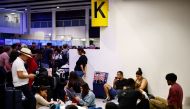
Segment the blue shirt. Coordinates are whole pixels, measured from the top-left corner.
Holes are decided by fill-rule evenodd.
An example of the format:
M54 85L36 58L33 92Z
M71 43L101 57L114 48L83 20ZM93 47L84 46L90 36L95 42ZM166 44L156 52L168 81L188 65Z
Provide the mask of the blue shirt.
M93 92L91 91L89 91L89 92L84 98L79 100L79 104L84 106L91 107L95 107L96 106L95 101L95 96Z

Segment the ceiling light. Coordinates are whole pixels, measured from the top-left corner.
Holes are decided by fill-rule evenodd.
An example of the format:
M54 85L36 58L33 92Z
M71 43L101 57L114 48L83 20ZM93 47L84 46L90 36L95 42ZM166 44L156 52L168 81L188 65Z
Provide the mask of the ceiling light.
M59 6L56 8L61 8Z
M9 13L13 15L17 13Z
M25 10L26 11L27 11L26 7Z

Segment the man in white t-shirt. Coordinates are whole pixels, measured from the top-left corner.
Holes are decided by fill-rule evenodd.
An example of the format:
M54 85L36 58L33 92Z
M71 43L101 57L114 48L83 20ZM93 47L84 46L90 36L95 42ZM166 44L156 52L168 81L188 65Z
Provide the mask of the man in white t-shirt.
M31 58L31 50L27 48L22 48L20 51L20 56L16 58L17 59L13 62L12 67L12 72L13 84L15 88L22 91L24 95L27 99L28 107L28 109L35 109L36 107L36 101L34 96L30 90L28 83L29 79L31 79L35 77L35 75L33 74L28 74L28 73L24 65L26 61L30 58Z

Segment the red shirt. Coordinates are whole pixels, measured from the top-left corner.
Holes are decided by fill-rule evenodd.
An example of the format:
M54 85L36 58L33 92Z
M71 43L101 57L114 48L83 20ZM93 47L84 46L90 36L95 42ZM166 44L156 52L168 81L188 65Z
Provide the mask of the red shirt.
M168 97L167 102L168 100L168 105L177 105L177 108L182 109L183 94L183 91L181 87L178 83L173 84L170 88Z
M27 69L27 70L29 74L33 73L37 70L38 66L35 60L33 59L35 58L29 58L27 61L28 68ZM29 86L31 87L34 80L35 79L29 79Z

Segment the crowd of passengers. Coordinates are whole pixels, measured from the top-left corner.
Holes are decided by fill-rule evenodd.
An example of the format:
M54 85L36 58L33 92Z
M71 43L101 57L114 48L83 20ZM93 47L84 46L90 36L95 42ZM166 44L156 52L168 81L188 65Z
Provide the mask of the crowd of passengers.
M65 105L69 101L73 101L64 108L69 109L77 109L79 106L90 109L97 109L95 95L91 89L90 89L88 83L83 78L86 74L86 68L88 59L85 55L85 52L83 48L78 48L78 53L80 57L75 66L75 71L71 71L69 74L69 78L64 88L65 93L66 93L63 100L58 99L56 100L48 100L48 88L44 86L39 86L38 90L34 94L31 89L34 79L36 75L34 73L40 65L46 68L57 68L55 70L63 65L68 64L69 56L68 52L69 48L66 44L62 47L52 47L50 42L44 49L37 49L34 42L30 48L25 45L12 44L12 47L3 47L0 53L0 84L6 84L15 88L22 91L28 102L27 109L39 109L43 107L47 107L47 109L53 105L51 104L61 104ZM112 85L105 83L104 86L104 92L98 92L101 93L105 93L106 96L104 101L102 102L106 103L104 108L109 109L182 109L183 91L181 87L177 82L177 75L173 73L167 74L165 78L167 81L168 85L171 85L167 99L160 98L154 96L148 92L148 83L147 79L142 76L143 74L141 68L138 68L135 79L131 78L125 78L123 71L118 71ZM1 98L0 104L5 101ZM117 102L110 102L115 99L117 99Z

